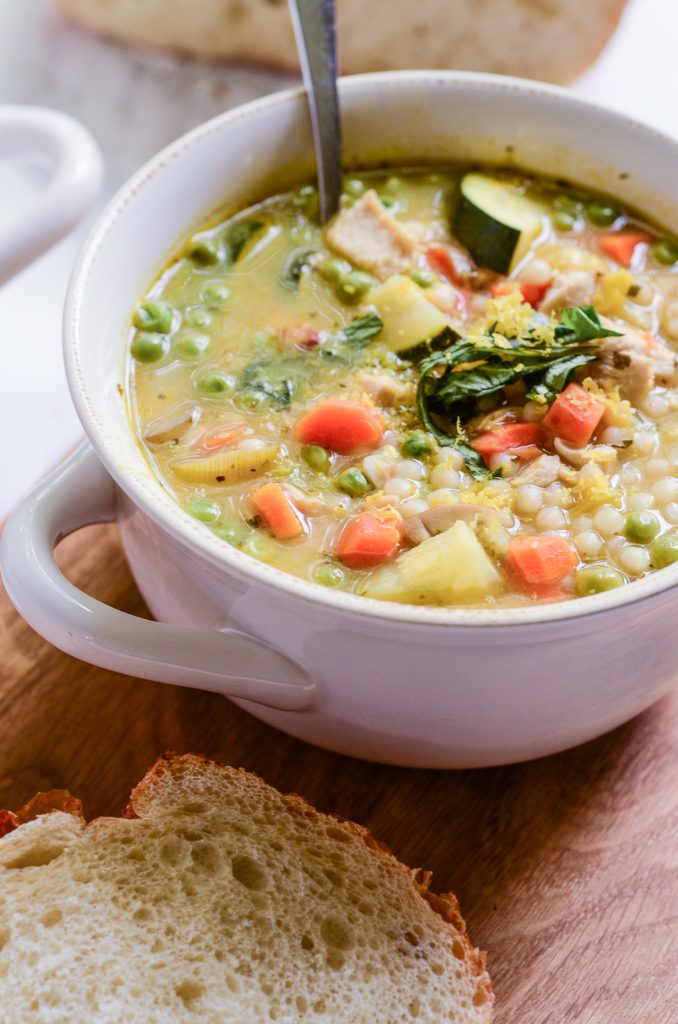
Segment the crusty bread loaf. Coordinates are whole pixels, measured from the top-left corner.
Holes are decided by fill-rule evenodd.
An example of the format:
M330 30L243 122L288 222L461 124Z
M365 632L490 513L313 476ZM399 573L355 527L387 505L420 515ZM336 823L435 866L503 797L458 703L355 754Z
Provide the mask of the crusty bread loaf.
M45 808L45 801L3 821L8 832L0 842L0 1021L4 1024L229 1024L324 1022L328 1024L443 1024L486 1024L492 1017L492 996L483 958L470 944L454 896L435 897L428 890L428 878L403 866L362 827L319 813L297 796L283 796L253 775L191 755L163 757L134 790L125 818L99 818L86 825L72 802L67 812L60 809L23 822Z
M571 80L593 62L614 30L626 0L419 0L418 4L403 0L367 3L363 0L337 0L341 66L344 73L401 68L449 68L487 71L560 82ZM165 48L204 57L252 61L290 70L298 67L286 0L66 0L61 0L69 13L86 27L125 41Z

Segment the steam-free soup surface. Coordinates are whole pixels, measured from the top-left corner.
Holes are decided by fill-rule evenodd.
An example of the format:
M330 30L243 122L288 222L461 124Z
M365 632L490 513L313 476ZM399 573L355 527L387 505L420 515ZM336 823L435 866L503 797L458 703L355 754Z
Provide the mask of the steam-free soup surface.
M504 172L454 168L347 177L341 212L327 227L318 226L316 190L310 185L269 200L193 235L135 310L130 340L129 400L138 436L152 467L180 505L219 537L272 566L316 583L386 600L433 605L512 605L590 595L627 584L678 559L678 381L673 345L678 339L678 245L612 200L553 183Z

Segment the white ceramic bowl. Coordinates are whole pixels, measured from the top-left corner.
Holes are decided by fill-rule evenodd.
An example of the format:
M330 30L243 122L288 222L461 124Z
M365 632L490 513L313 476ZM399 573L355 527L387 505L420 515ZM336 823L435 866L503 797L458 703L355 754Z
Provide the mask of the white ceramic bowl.
M622 590L575 601L504 610L412 607L385 603L325 589L257 562L219 539L176 506L151 472L131 432L123 394L127 324L135 303L181 239L216 207L227 202L237 207L311 177L314 164L304 92L293 89L233 110L188 134L147 164L112 201L83 249L71 285L64 318L65 358L74 401L91 443L30 496L7 524L2 543L2 569L8 591L27 620L54 644L86 660L130 674L214 690L237 699L258 717L289 733L345 754L411 766L449 767L489 765L544 755L594 737L637 714L669 689L676 669L674 626L678 612L678 566L658 572ZM510 79L459 73L405 72L352 77L340 83L347 166L476 160L507 163L613 193L678 232L678 145L669 137L554 88ZM61 578L51 554L56 539L88 523L116 519L134 576L157 621L149 623L104 607Z

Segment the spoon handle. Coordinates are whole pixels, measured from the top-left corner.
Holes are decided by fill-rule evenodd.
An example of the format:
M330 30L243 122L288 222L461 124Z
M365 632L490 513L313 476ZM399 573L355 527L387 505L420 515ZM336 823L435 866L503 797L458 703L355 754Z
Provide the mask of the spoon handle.
M325 223L338 210L341 190L341 133L337 87L337 62L334 0L289 0L289 4L300 61L304 84L308 93L319 189L321 222Z

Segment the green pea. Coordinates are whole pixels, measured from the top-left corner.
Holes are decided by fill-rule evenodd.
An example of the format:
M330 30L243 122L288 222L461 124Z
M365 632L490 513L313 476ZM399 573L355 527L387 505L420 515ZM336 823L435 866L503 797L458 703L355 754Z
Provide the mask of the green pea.
M223 258L224 253L222 244L216 239L196 236L189 242L186 255L199 265L214 265L219 263Z
M138 362L150 363L159 360L165 354L167 343L165 338L157 334L144 331L140 331L136 333L131 345L131 354Z
M392 175L387 178L382 187L384 192L385 191L389 193L398 192L401 188L401 180L397 175Z
M422 431L415 431L407 438L403 442L400 448L402 454L409 457L418 457L430 454L436 447L435 442L431 436Z
M274 557L276 549L272 541L267 537L261 534L251 533L239 544L240 549L244 552L262 561L269 561Z
M352 271L339 280L336 286L336 292L339 298L347 304L354 304L361 301L374 283L373 278L368 274L358 271Z
M552 204L554 210L569 213L574 219L581 213L582 205L581 201L572 195L561 193L554 197Z
M624 530L624 536L631 542L641 544L647 544L654 540L660 530L660 524L656 515L650 511L642 510L627 513Z
M215 523L221 516L221 509L218 503L206 498L195 498L186 503L185 509L190 515L204 523Z
M256 349L260 350L269 348L271 344L277 340L278 334L274 331L270 329L263 329L254 332L250 338L250 345Z
M380 194L378 196L379 200L383 206L387 209L391 209L398 206L398 201L395 197L387 196Z
M613 224L620 215L620 210L615 206L608 202L601 200L594 200L587 205L586 210L588 219L594 224L598 226L609 226Z
M230 290L222 281L215 280L207 283L202 291L202 299L209 307L216 308L223 306L230 296Z
M344 187L344 192L353 197L360 197L365 192L366 186L364 182L356 177L345 182Z
M655 243L652 249L652 253L657 261L665 265L672 265L678 261L678 242L671 239L663 239Z
M316 219L318 214L319 204L317 188L312 185L306 185L297 189L292 196L292 201L293 205L302 208L306 216L311 219Z
M230 394L234 389L236 384L235 379L224 372L220 370L211 370L202 375L197 381L197 385L200 391L206 395L217 396Z
M269 398L263 391L247 388L234 396L234 401L239 408L249 411L255 411L262 408L268 404Z
M343 471L339 476L337 480L337 487L342 491L353 497L361 497L368 493L372 490L372 485L364 473L356 467L352 467Z
M187 311L184 315L184 321L192 326L206 328L212 323L212 316L206 308L198 306Z
M576 217L567 212L557 210L553 213L551 218L555 228L559 231L564 232L572 230L576 222Z
M330 587L341 587L346 583L347 577L343 569L339 566L330 562L325 562L318 565L312 570L312 577L314 581L322 585Z
M331 282L338 281L352 271L351 264L345 260L337 257L327 257L317 267L318 271L323 278Z
M433 284L434 280L433 275L426 270L418 268L409 273L410 278L418 285L423 288L428 288Z
M175 340L176 351L179 358L186 360L192 360L200 358L209 349L210 343L209 337L205 334L196 330L187 330L180 333Z
M244 536L244 531L242 527L232 522L226 522L224 523L218 523L213 528L215 534L222 539L233 545L239 545Z
M310 468L317 472L324 473L328 473L331 467L331 456L329 451L325 447L315 444L310 444L303 447L301 451L301 455L303 459Z
M607 564L602 563L584 567L578 570L574 579L575 590L578 596L589 596L616 588L625 584L625 578L621 573Z
M663 568L678 561L678 535L674 534L666 534L656 538L651 544L649 550L651 562L653 568Z
M137 306L133 319L134 325L141 330L166 334L171 331L175 309L169 304L161 300L145 300Z

